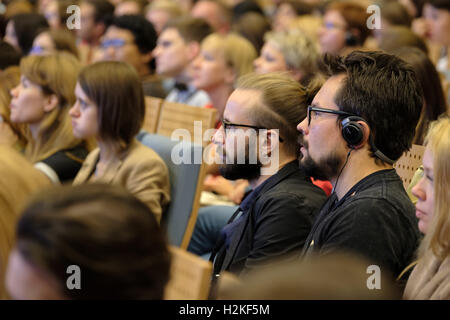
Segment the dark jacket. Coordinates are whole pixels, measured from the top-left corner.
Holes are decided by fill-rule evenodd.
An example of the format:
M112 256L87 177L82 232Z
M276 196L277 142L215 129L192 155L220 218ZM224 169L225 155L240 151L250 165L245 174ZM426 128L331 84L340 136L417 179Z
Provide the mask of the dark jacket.
M396 277L412 260L419 241L419 234L414 206L406 194L401 180L393 168L376 172L366 177L353 186L341 200L337 201L336 194L332 194L320 211L305 245L304 254L316 251L322 254L337 250L343 250L353 252L362 255L380 266L382 271L388 272Z
M229 247L224 243L216 249L217 255L214 264L214 274L218 274L224 270L239 273L246 271L270 260L287 254L300 253L310 229L315 216L326 199L325 193L319 188L312 184L311 179L304 174L298 167L298 161L293 161L285 166L247 196L250 200L244 198L245 205L242 209L242 215L230 238Z

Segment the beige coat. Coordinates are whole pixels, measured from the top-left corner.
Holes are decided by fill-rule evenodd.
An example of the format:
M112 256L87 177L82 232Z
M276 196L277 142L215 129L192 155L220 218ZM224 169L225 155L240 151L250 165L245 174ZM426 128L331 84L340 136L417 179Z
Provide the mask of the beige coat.
M438 258L429 252L419 262L412 272L407 282L403 298L411 300L450 300L450 257L448 257L443 261Z
M168 170L164 162L156 152L135 140L127 151L120 157L109 162L106 166L102 176L98 177L94 176L94 172L99 159L99 148L95 149L89 154L80 170L74 180L73 185L77 185L90 182L98 182L119 185L123 187L147 205L155 215L158 221L160 221L163 210L169 202L170 198L170 186Z

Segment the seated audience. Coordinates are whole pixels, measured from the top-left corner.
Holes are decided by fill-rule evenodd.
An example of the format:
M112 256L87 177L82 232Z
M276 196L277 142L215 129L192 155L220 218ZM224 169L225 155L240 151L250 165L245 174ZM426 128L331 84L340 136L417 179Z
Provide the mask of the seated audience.
M6 279L7 290L13 299L51 300L68 299L162 299L169 276L171 258L165 239L154 216L148 207L120 188L100 184L95 185L71 187L67 186L48 190L34 197L25 209L19 220L16 232L16 244L10 255Z
M367 20L369 16L365 7L353 1L342 1L340 2L332 2L327 6L323 21L323 25L319 30L319 37L320 49L322 53L327 53L344 55L358 48L362 47L365 41L370 34L371 30L367 28Z
M148 206L159 222L170 197L170 188L168 170L162 159L151 149L138 142L135 137L141 128L145 113L145 105L143 91L137 73L133 67L122 62L101 62L85 67L79 75L75 91L76 101L69 113L72 118L73 134L80 139L94 138L99 146L89 154L74 181L74 185L95 182L109 183L122 186Z
M162 85L161 79L154 74L154 68L155 62L153 58L152 51L156 47L157 35L151 23L141 16L125 15L126 16L115 17L110 25L107 29L101 43L101 57L97 60L108 61L120 61L128 63L135 68L141 79L144 91L144 95L161 98L165 98L166 93Z
M0 214L0 299L7 299L4 282L4 278L9 254L14 242L14 235L17 219L19 218L22 207L31 194L50 184L48 178L38 170L18 152L11 147L0 144Z
M64 29L41 29L37 34L33 42L33 45L30 54L38 55L42 55L54 53L58 51L65 51L77 57L79 56L78 51L76 44L76 40L72 33Z
M6 32L4 40L8 42L23 55L27 55L31 49L38 30L42 28L48 28L49 26L45 17L39 14L31 13L26 14L19 14L12 17L9 21L7 25Z
M450 208L450 123L450 119L447 115L432 123L425 141L426 147L423 159L423 177L411 191L418 199L416 206L416 215L419 220L418 225L420 231L425 234L419 249L419 259L408 280L404 294L404 299L433 299L450 300L450 294Z
M331 181L334 191L321 209L304 246L303 257L312 253L327 254L334 251L341 250L361 255L373 261L383 270L397 276L411 261L417 246L419 237L413 206L404 189L403 184L392 165L411 146L422 105L422 91L412 68L397 57L383 53L355 51L344 58L328 56L325 61L330 77L315 96L305 119L298 126L302 156L301 165L312 177Z
M13 123L26 125L26 133L27 143L24 154L28 160L34 163L37 168L41 170L55 183L72 181L80 168L83 161L87 154L85 143L73 135L68 112L75 99L74 91L77 77L80 67L78 60L73 56L67 53L62 52L44 56L29 56L22 59L20 68L21 74L21 80L18 86L11 90L12 99L10 106L11 110L10 119Z
M212 32L212 28L202 19L187 17L170 20L165 26L157 40L157 45L153 52L156 62L156 70L158 74L172 79L175 83L165 100L171 102L176 102L194 106L204 107L209 101L209 97L204 91L196 89L191 83L191 63L199 54L201 41Z
M253 189L244 199L236 211L222 230L210 259L214 262L214 273L215 277L223 271L228 271L238 274L245 273L264 264L273 259L295 253L299 255L316 214L325 200L325 193L319 188L313 185L310 178L298 167L298 134L295 129L296 123L305 117L309 94L297 82L286 76L272 73L264 75L249 74L239 79L235 90L228 99L223 117L221 128L215 134L212 141L217 147L217 159L222 160L220 170L224 178L232 180L239 179L247 179ZM209 230L200 230L202 222L200 216L188 249L202 255L211 248L206 248L208 241L202 236Z

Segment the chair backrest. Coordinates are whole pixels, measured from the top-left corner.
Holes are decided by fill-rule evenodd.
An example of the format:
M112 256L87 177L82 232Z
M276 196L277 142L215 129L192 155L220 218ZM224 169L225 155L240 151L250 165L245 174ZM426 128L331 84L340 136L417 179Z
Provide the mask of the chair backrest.
M205 167L202 160L202 155L203 149L201 145L183 141L174 141L167 137L155 134L150 134L142 131L138 136L138 140L145 145L153 149L165 162L169 171L171 188L171 201L166 211L163 215L161 225L166 228L169 244L186 249L189 243L196 220L198 211L205 172Z
M159 98L147 96L145 96L145 100L146 110L144 121L142 128L144 130L150 133L156 133L158 123L162 104L163 100Z
M184 250L177 247L170 246L170 251L172 255L171 272L171 278L166 286L164 299L169 300L204 300L208 298L210 288L212 271L212 263Z
M195 107L179 103L164 101L162 106L156 133L162 135L170 137L175 130L180 129L186 129L189 133L192 141L199 141L194 139L194 121L201 121L203 134L208 129L215 128L216 116L217 111L214 109ZM204 140L201 144L205 144ZM203 136L198 138L203 139Z
M425 148L424 146L418 145L413 144L410 150L404 153L398 161L394 165L394 169L395 167L397 173L402 179L405 190L407 189L416 171L422 163L422 159Z

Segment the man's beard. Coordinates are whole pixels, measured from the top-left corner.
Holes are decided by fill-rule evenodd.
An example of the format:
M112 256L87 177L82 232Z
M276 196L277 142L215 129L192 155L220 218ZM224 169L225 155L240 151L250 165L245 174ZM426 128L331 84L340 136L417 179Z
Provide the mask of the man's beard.
M337 177L341 168L343 164L343 159L335 152L333 152L325 158L321 159L317 162L312 159L309 154L303 157L300 162L300 167L305 171L307 175L319 180L329 180L334 177Z
M261 172L262 164L259 160L256 153L257 151L255 147L249 149L247 144L244 163L239 163L243 161L238 161L237 156L235 156L234 160L231 164L227 163L222 164L219 169L222 176L227 179L230 180L246 179L247 180L256 180L261 176ZM255 155L252 158L251 162L249 154Z

